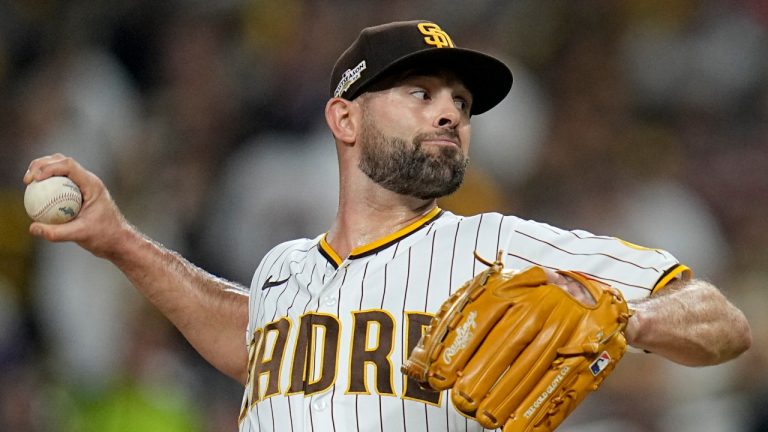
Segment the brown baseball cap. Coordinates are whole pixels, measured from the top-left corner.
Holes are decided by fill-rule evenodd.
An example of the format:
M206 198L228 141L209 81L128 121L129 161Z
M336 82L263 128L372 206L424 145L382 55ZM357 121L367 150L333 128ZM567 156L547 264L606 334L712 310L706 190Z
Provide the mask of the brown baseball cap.
M365 92L369 85L384 77L412 68L425 67L443 68L456 73L473 95L472 114L480 114L492 108L506 97L512 85L512 74L508 67L498 59L477 51L456 47L449 35L433 22L421 20L389 23L363 29L350 47L341 54L334 67L331 75L330 92L331 97L340 97L351 100Z

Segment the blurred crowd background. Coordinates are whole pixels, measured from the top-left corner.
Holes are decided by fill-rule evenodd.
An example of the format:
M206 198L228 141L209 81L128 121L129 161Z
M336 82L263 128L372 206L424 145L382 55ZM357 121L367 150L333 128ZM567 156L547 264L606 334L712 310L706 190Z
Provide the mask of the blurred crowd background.
M55 151L71 155L102 178L129 219L143 231L213 273L247 285L261 256L272 244L299 236L314 236L326 230L335 215L337 179L334 149L322 116L333 62L363 27L392 20L425 18L437 21L459 45L491 52L511 65L515 79L511 94L495 111L473 118L472 164L464 188L440 204L456 212L501 211L571 229L578 228L673 252L701 277L715 282L748 316L755 336L752 349L735 361L715 367L684 368L650 354L629 354L605 385L568 420L562 431L696 432L768 432L768 62L768 3L764 0L430 0L426 1L190 0L161 1L11 0L0 3L0 431L235 431L242 388L205 364L170 325L144 302L115 268L70 244L47 244L28 235L21 179L30 160Z

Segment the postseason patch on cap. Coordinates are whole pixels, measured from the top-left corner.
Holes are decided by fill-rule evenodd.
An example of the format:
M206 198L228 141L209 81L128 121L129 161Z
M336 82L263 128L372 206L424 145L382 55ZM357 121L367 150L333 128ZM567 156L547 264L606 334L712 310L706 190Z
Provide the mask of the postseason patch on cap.
M346 92L353 83L357 81L361 77L361 73L366 69L366 61L362 60L358 65L351 69L347 69L343 74L334 92L334 97L339 97Z

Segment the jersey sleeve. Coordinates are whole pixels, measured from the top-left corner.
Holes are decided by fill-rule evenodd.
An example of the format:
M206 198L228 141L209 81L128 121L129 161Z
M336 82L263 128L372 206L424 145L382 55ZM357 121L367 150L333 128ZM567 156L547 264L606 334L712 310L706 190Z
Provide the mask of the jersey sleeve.
M627 300L646 297L662 288L671 281L678 278L690 278L691 270L680 262L671 254L665 250L638 246L615 237L597 235L581 230L564 230L543 223L518 219L508 234L506 266L514 268L537 265L549 268L578 271L601 280L620 290Z

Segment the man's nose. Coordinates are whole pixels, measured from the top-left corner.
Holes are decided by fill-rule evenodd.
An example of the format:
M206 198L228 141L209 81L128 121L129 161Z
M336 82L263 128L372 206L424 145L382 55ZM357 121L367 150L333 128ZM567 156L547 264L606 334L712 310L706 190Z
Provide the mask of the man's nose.
M455 102L452 96L439 97L439 102L437 105L439 108L438 114L435 120L435 126L441 128L453 128L457 127L461 119L462 114Z

